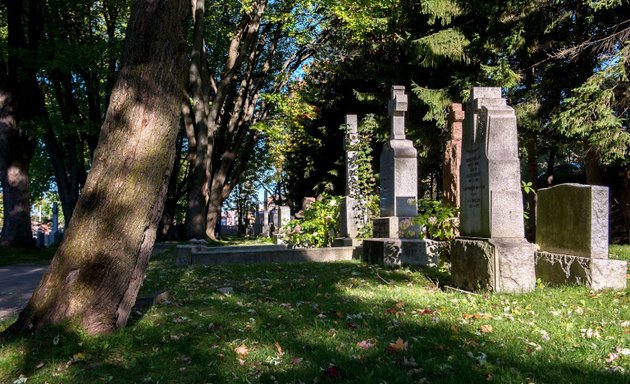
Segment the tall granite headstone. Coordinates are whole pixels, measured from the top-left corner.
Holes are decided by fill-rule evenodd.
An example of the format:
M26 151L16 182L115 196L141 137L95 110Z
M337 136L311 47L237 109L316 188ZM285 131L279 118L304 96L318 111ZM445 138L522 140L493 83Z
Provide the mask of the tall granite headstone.
M357 115L346 115L345 120L346 133L344 139L346 171L346 186L345 195L340 204L340 238L335 240L335 246L348 246L357 245L357 239L360 228L366 223L366 211L364 202L361 202L357 183L359 182L357 159L358 153L355 146L359 143L358 128L358 122Z
M468 289L482 288L498 292L524 292L532 290L535 285L534 258L534 247L525 240L522 198L518 152L516 117L514 111L501 96L501 88L473 88L470 101L467 105L463 129L460 192L460 237L456 239L452 252L452 272L454 283Z
M536 253L536 277L550 284L574 283L586 285L593 289L602 289L606 288L625 289L626 285L627 261L608 259L609 207L609 192L607 187L575 184L561 184L556 186L539 190L537 194L536 239L539 250Z
M363 245L363 257L365 262L389 265L411 264L420 265L432 265L437 263L438 257L436 251L437 245L430 241L420 240L420 229L415 220L418 214L417 207L418 186L417 167L417 152L412 142L405 137L405 113L408 107L408 101L404 86L394 86L391 90L391 99L388 106L391 123L390 141L385 144L380 159L380 201L381 217L374 219L373 238L364 240Z

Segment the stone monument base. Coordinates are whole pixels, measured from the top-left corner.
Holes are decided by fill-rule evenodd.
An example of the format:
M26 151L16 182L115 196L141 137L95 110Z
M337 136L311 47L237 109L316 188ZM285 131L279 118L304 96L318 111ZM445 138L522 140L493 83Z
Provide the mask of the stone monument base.
M471 290L489 290L495 292L527 292L534 289L536 280L534 259L535 247L524 239L516 238L501 239L469 238L462 237L456 239L451 250L451 271L454 284L459 287Z
M585 257L538 251L535 254L535 266L536 276L543 281L552 285L569 284L574 284L585 285L592 289L597 290L605 289L609 288L614 289L626 289L627 261Z
M357 247L362 245L363 241L363 239L359 239L347 237L343 237L341 238L337 238L333 240L333 247Z
M380 217L373 220L374 227L373 230L373 234L375 238L383 239L400 238L418 239L420 232L420 226L415 221L416 217Z
M362 261L371 264L376 264L388 266L410 265L429 266L436 266L439 262L439 251L442 246L442 242L432 240L410 239L384 238L363 239L363 248Z

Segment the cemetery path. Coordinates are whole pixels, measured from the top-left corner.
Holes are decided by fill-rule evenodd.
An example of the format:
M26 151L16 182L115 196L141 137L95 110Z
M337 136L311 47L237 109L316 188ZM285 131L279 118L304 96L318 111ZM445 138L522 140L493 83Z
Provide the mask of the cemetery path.
M0 267L0 321L4 320L19 313L27 303L48 267L48 263L19 264Z

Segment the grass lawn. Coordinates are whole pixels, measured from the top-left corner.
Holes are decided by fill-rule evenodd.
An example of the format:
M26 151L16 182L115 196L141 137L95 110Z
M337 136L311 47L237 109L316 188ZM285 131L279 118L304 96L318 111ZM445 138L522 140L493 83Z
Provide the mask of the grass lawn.
M437 287L434 282L448 283L448 276L435 270L391 269L363 265L357 262L318 264L173 267L167 252L153 258L141 296L168 288L170 300L135 315L126 328L110 336L91 337L58 329L48 329L32 337L8 339L0 348L0 383L409 383L630 383L630 290L593 292L583 287L539 288L528 294L467 294ZM230 286L234 292L225 295L216 289ZM9 325L0 323L0 331Z
M45 263L50 261L58 247L25 249L19 248L4 248L0 247L0 267L3 266L21 263Z

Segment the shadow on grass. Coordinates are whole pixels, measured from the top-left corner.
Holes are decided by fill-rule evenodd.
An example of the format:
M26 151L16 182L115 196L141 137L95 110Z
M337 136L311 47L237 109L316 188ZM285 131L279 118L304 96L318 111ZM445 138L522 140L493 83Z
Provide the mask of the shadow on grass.
M92 337L64 332L63 328L48 328L32 337L7 339L2 349L15 349L13 362L0 364L12 372L0 372L0 381L12 381L22 374L35 382L62 383L108 382L115 383L293 383L332 382L355 383L477 383L489 381L500 383L568 383L577 382L618 383L626 377L586 367L581 361L560 356L552 359L524 351L515 338L497 339L493 335L472 331L455 322L442 319L439 312L448 310L433 307L410 317L412 310L423 309L405 307L405 293L394 289L388 296L372 294L392 286L415 287L425 295L443 294L430 288L430 284L418 270L390 270L353 263L250 266L241 265L185 268L172 267L167 259L158 257L159 268L150 268L143 290L145 294L166 288L170 290L172 302L160 305L143 314L137 314L128 327L110 336ZM234 290L230 296L218 293L216 289L228 286ZM356 344L364 340L373 345L365 350ZM389 346L401 338L399 348ZM360 284L360 291L351 290Z
M29 263L43 263L50 262L58 247L38 248L31 248L27 249L23 248L6 248L0 247L0 267L9 265Z

